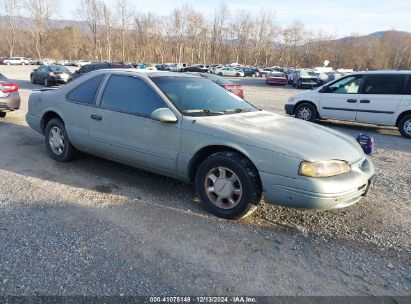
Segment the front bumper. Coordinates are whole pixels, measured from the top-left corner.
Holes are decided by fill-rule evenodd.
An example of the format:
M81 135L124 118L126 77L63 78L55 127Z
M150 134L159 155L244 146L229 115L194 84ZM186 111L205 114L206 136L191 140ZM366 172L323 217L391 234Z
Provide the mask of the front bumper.
M290 115L294 115L295 111L295 105L293 104L285 104L285 110L286 114Z
M66 84L71 81L72 81L72 80L71 76L70 78L63 78L55 77L51 77L50 79L49 77L49 82L55 84Z
M264 197L267 202L293 208L314 209L320 209L324 210L344 208L356 203L366 196L373 182L375 174L375 169L373 163L367 156L352 164L352 172L338 176L326 178L305 178L307 177L292 178L261 172L260 175L263 185L264 191Z

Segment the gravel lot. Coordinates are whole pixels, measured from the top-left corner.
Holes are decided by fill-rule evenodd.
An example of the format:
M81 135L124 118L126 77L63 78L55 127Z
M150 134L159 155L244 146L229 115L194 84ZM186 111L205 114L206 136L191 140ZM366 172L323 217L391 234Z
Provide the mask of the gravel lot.
M321 123L356 137L360 132L374 135L379 152L373 157L378 175L374 189L366 199L347 209L323 212L287 209L263 203L255 214L245 220L236 222L217 219L205 212L199 204L193 187L174 180L121 165L91 156L83 156L71 163L60 165L47 156L43 138L27 127L24 117L27 110L27 100L32 89L42 87L28 83L31 67L16 67L0 66L0 72L19 83L23 107L0 121L0 295L232 295L236 294L259 295L411 295L411 141L403 138L396 129L329 121ZM233 79L245 86L247 100L266 110L282 113L285 99L299 91L291 88L267 87L262 79Z

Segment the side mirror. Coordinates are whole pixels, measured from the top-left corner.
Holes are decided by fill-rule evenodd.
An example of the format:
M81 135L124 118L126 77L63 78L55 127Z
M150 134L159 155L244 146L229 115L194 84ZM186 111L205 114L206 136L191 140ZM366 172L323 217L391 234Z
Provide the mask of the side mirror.
M152 112L151 117L152 119L163 122L168 123L175 123L178 121L176 115L168 108L159 108Z
M331 92L331 89L327 86L323 86L320 90L321 93L327 93Z

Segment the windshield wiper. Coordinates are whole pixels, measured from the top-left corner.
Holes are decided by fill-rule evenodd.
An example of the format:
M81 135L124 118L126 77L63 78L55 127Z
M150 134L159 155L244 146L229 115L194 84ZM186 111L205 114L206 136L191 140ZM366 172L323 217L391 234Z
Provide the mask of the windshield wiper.
M184 111L184 113L191 114L197 114L214 115L224 115L224 112L213 111L208 109L197 109L195 110L188 110Z
M236 108L238 109L229 109L224 111L225 113L229 112L240 113L246 112L250 112L250 110L248 109Z

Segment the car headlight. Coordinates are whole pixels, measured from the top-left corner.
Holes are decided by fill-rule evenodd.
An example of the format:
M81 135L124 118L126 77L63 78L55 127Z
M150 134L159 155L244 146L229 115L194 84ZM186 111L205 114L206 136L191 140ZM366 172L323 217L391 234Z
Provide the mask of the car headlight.
M300 166L299 173L300 175L310 177L318 177L316 178L325 177L329 177L343 174L351 171L351 166L344 161L336 160L329 160L331 161L311 162L303 161Z

